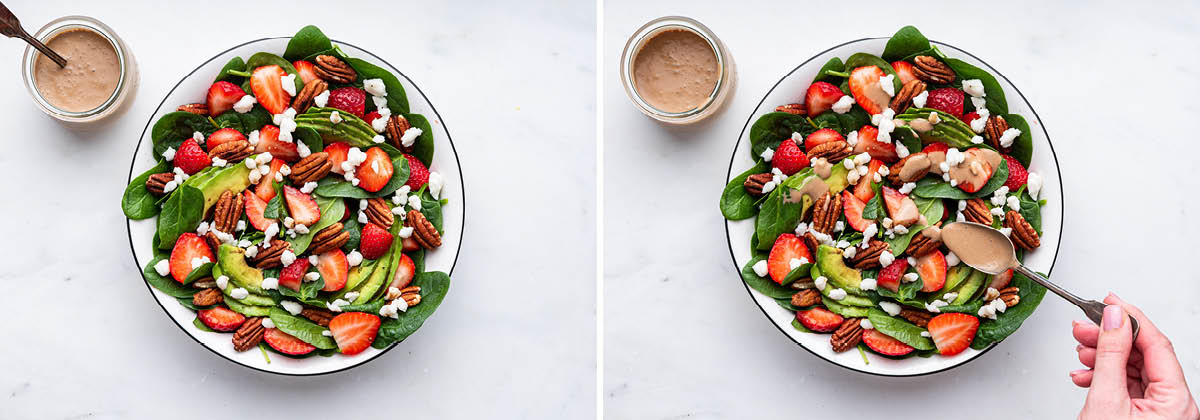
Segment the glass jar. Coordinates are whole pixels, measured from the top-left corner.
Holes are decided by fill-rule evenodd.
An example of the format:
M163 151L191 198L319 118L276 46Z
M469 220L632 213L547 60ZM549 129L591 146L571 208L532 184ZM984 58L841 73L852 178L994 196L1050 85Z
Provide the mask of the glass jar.
M686 17L674 16L665 16L651 21L639 28L628 40L623 51L620 65L621 79L627 93L634 105L644 114L656 120L671 124L689 124L697 122L717 112L734 90L736 82L736 68L733 58L721 40L707 27L695 20ZM715 87L705 100L692 109L680 112L668 112L656 108L643 99L636 88L633 75L635 58L647 41L664 32L674 30L683 30L696 34L705 40L712 48L717 61L719 73Z
M119 79L114 90L107 100L93 109L76 112L60 109L47 100L38 87L35 75L35 64L42 54L30 45L26 47L22 61L22 75L30 95L39 108L48 115L62 121L79 125L99 121L109 116L117 114L124 110L131 99L135 96L139 80L139 75L136 62L132 53L121 38L108 26L93 18L85 16L66 16L49 22L35 33L33 37L44 43L49 42L54 37L69 31L86 30L97 34L109 41L116 53L119 65Z

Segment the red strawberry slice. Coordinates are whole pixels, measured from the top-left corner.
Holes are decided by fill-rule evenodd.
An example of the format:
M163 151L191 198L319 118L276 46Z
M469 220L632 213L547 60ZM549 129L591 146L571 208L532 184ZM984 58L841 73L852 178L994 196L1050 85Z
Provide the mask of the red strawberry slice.
M207 154L194 139L189 138L183 142L175 153L173 161L174 166L182 170L189 175L194 174L202 169L211 165L211 161Z
M192 261L197 258L206 258L211 262L216 262L215 256L205 240L194 233L190 232L181 234L175 243L169 258L169 263L170 273L173 278L180 283L184 283L187 277L193 270Z
M980 117L978 113L973 111L969 113L968 113L963 116L961 120L964 122L969 124L976 119Z
M1009 174L1005 184L1011 192L1015 192L1021 187L1027 184L1028 172L1024 166L1017 160L1013 157L1008 155L1001 155L1007 162L1007 166Z
M897 258L888 266L879 271L877 282L877 286L896 292L901 282L901 278L905 273L908 267L908 263L907 258Z
M278 127L271 125L266 125L259 129L259 141L255 149L255 153L270 152L274 158L278 158L290 163L300 160L298 148L294 142L286 142L279 139L280 131Z
M913 72L913 64L905 61L896 61L889 64L893 67L893 68L897 76L900 80L902 84L906 84L912 80L916 80L916 76Z
M959 89L947 87L948 88L941 88L930 91L926 103L926 108L932 108L946 113L960 119L964 119L964 92Z
M848 82L851 93L858 104L871 115L880 114L890 101L890 96L879 86L879 80L887 74L877 66L865 66L854 69L851 73Z
M283 68L278 65L269 65L256 68L250 76L250 87L259 104L271 114L281 114L290 104L291 96L282 88L281 77L288 75Z
M927 145L922 149L921 153L927 153L940 152L944 153L948 151L949 147L946 143L942 142L934 142Z
M263 176L255 188L255 194L264 201L269 201L276 196L276 192L274 186L276 173L278 173L281 168L285 163L282 159L275 158L269 165L269 172Z
M864 232L874 221L865 219L862 216L865 206L865 202L861 201L849 191L847 190L842 192L842 201L844 213L847 221L855 231Z
M989 288L993 288L999 290L1007 287L1010 283L1013 277L1014 270L1010 269L999 274L992 276L991 280L988 286Z
M945 313L933 317L928 323L927 328L934 343L939 353L946 356L954 355L962 352L970 345L980 324L979 319L974 316L963 313Z
M817 146L827 143L837 141L845 141L845 138L835 130L827 128L822 128L808 135L805 139L805 150L811 150Z
M789 138L784 140L777 146L771 163L774 168L778 168L782 173L789 176L809 166L809 160L805 154L796 143L796 142Z
M263 340L273 349L281 353L289 355L300 355L307 354L315 350L315 347L299 339L276 328L269 328L264 331Z
M330 93L327 104L330 107L338 109L352 114L361 119L364 115L367 96L364 90L354 87L340 87L342 88L333 89Z
M814 260L810 251L800 238L793 234L782 234L776 240L771 250L767 260L768 270L769 276L777 283L782 285L788 274L792 271L791 262L794 259L798 259L812 263Z
M806 93L805 102L807 113L811 116L816 116L826 111L831 109L833 104L837 102L844 94L838 87L826 82L816 82L809 86Z
M890 164L899 160L894 143L884 143L877 140L878 130L875 126L865 125L858 130L858 141L853 150L854 154L868 153L872 158L882 160L885 164Z
M349 144L345 142L334 142L325 147L324 152L328 154L328 158L332 166L331 172L340 174L344 174L344 172L340 165L348 159L348 152L350 148Z
M276 223L276 219L269 219L264 217L265 209L267 202L259 197L254 193L249 190L245 190L243 194L244 198L246 216L252 226L259 231L265 231L268 226Z
M976 162L980 163L984 174L979 181L974 183L968 182L958 182L957 187L968 193L973 193L979 191L988 181L991 177L995 168L982 156L981 149L973 148L963 152L965 156L963 164L968 165L972 162Z
M321 254L318 257L317 271L319 272L324 282L324 286L322 290L329 292L338 291L345 287L348 277L349 266L347 258L344 252L339 249L334 249Z
M820 306L807 310L796 312L796 319L800 321L802 325L811 330L817 332L829 332L838 328L844 320L843 317Z
M205 143L206 148L210 152L217 147L223 144L235 141L244 141L248 139L240 132L232 128L223 128L209 135Z
M391 234L385 229L373 223L368 223L361 229L360 240L360 251L364 258L369 259L378 259L386 253L392 244L393 238Z
M397 265L394 276L389 288L394 287L400 289L407 287L415 276L415 265L413 260L408 255L402 254L402 255Z
M220 331L224 332L237 330L247 319L241 314L222 306L218 306L210 309L197 310L197 316L204 325L216 331Z
M874 176L884 164L881 160L873 159L869 162L867 175L863 176L855 186L853 193L857 198L865 203L874 197L875 193L872 184L874 181Z
M320 210L316 202L311 195L302 192L298 189L291 186L283 186L284 197L290 214L296 224L310 226L316 223L320 218Z
M366 114L362 119L368 124L373 124L371 123L382 116L378 111L372 111Z
M418 242L414 238L410 237L411 238L404 238L402 241L402 252L415 252L421 248Z
M944 286L946 279L948 267L944 254L939 250L935 250L916 258L916 263L915 268L923 283L922 292L932 292L940 290Z
M232 109L234 104L238 102L246 93L242 88L232 83L225 81L219 81L211 85L207 93L206 102L210 116L215 117L223 113Z
M328 326L341 353L348 355L353 355L361 352L370 346L374 340L382 321L378 316L362 312L349 312L340 314L331 319Z
M312 81L319 79L315 71L315 64L306 60L297 60L292 63L302 81L306 85Z
M410 172L409 180L405 183L413 192L417 191L428 182L429 172L426 166L418 159L414 156L406 154L404 156L408 161Z
M894 189L886 186L882 188L883 196L889 216L893 221L893 226L898 225L909 226L917 222L920 216L920 213L914 201L907 195L901 193Z
M307 272L310 265L308 258L297 258L294 262L281 270L279 281L279 285L293 290L298 291L303 281L303 277Z
M391 180L394 170L391 160L385 151L378 147L372 147L365 152L366 158L358 167L356 173L356 177L360 180L359 187L369 192L376 192L382 189Z
M862 338L863 343L876 352L890 356L901 356L913 352L914 348L875 329L864 330Z

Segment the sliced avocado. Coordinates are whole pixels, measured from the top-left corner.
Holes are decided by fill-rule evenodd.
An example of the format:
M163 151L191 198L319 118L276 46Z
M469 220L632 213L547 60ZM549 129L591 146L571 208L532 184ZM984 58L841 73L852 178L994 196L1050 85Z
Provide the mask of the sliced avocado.
M816 263L821 273L837 288L841 288L849 292L860 293L861 273L856 269L846 266L843 260L842 252L837 248L827 245L821 245L817 252Z
M254 294L265 295L265 291L261 287L263 279L262 271L249 266L246 262L244 256L244 250L236 246L225 244L220 247L218 251L218 260L221 272L225 275L229 277L231 282L238 287L241 287Z
M844 317L857 318L867 317L869 310L869 306L852 306L844 304L827 297L822 296L822 302L828 310Z
M241 192L250 186L249 175L250 169L242 164L236 164L231 166L219 169L215 171L196 185L204 195L205 201L204 209L205 213L214 205L219 198L221 194L228 190L236 194Z
M966 281L958 287L955 291L959 294L954 301L949 303L956 305L963 304L971 300L978 290L980 290L987 281L989 276L985 273L975 270L971 270L971 274Z
M832 167L830 173L830 177L825 179L824 180L828 186L831 194L837 194L843 191L849 184L847 178L848 170L843 165L839 164Z
M970 276L973 270L964 264L958 265L950 268L947 274L947 279L945 285L943 286L943 290L951 291L958 287L964 281Z
M358 304L369 302L381 288L388 277L388 273L391 266L389 261L391 254L390 252L379 259L370 276L358 291L361 294L351 303Z
M223 292L226 296L225 302L229 304L230 308L244 315L251 316L265 316L251 314L235 309L235 305L246 307L255 306L255 308L246 308L246 310L256 313L262 313L269 312L270 307L275 305L275 302L267 296L255 294L251 294L245 299L237 300L228 295L231 293L232 288L227 287ZM214 279L225 275L219 265L213 267L212 276Z
M254 317L263 316L268 316L270 312L271 307L267 306L249 305L237 302L236 300L230 298L225 300L226 305L232 310L246 316Z
M354 291L369 277L375 264L371 263L372 264L361 264L353 268L349 271L347 283L343 289L345 291Z

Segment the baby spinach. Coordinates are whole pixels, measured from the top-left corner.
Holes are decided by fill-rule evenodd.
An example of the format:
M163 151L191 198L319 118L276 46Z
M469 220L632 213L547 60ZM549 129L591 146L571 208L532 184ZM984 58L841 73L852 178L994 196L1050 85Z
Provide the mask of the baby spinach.
M972 198L983 197L991 194L1005 183L1009 175L1009 171L1007 165L1007 161L1001 160L1000 165L996 169L987 183L978 191L974 193L968 193L939 179L931 178L926 178L917 182L917 187L913 190L913 194L919 197L932 198L942 198L959 200Z
M836 131L843 135L847 135L849 132L857 130L865 125L870 125L870 116L860 107L854 105L848 113L840 114L833 112L825 112L811 119L809 124L815 124L815 127L801 131L801 134L807 135L819 128L828 128Z
M428 191L423 191L418 193L421 199L422 207L420 211L425 217L435 228L440 233L444 233L443 228L443 222L442 205L440 201L434 199Z
M893 61L904 59L906 57L926 51L932 48L928 39L914 26L909 25L902 28L893 35L888 41L883 51L882 58L886 60Z
M997 319L993 320L986 319L982 320L975 338L970 347L976 349L982 349L1002 340L1017 330L1026 318L1032 314L1043 298L1046 292L1045 288L1019 273L1014 273L1012 285L1018 287L1019 304L1001 313L997 313Z
M793 328L805 333L814 333L814 332L810 330L801 323L800 323L798 319L793 319L791 325L792 323Z
M933 199L916 196L911 198L913 199L921 215L923 215L929 224L934 224L943 217L943 203L941 199ZM919 225L914 224L908 227L907 233L898 235L894 238L884 240L889 244L890 252L894 255L900 255L907 248L910 243L912 238L928 226L923 224Z
M952 58L947 58L943 60L956 74L960 80L979 79L983 84L985 91L986 106L992 115L1004 115L1008 113L1008 109L1004 92L996 78L986 71L961 60Z
M331 41L320 29L312 25L308 25L299 30L291 39L288 43L284 53L283 57L289 60L300 60L312 54L324 51L333 48Z
M1015 114L1007 114L1003 116L1011 128L1019 129L1021 133L1013 142L1011 148L1011 156L1018 160L1021 164L1028 168L1030 164L1033 152L1032 135L1030 128L1027 122L1021 115Z
M879 220L883 218L887 215L883 201L880 183L872 183L871 187L874 192L873 196L866 204L863 211L862 216L863 219L872 220ZM868 179L864 178L859 181L862 182L872 182Z
M356 217L351 217L343 222L343 231L349 233L349 238L344 246L342 247L345 252L349 252L355 249L357 249L360 243L361 227ZM417 272L422 271L418 269Z
M742 220L752 217L756 214L757 208L755 205L756 197L752 196L745 190L744 183L749 176L754 174L767 172L770 166L760 159L753 167L734 178L727 185L722 194L720 202L720 208L724 216L730 220Z
M318 132L310 127L298 127L294 134L294 138L297 139L315 153L324 150L324 144L323 140Z
M381 297L368 302L361 304L344 305L341 308L343 312L362 312L374 314L378 314L380 310L386 303Z
M297 94L303 88L303 82L291 62L277 55L266 52L259 52L251 56L246 62L245 71L252 74L255 69L263 66L276 65L280 66L287 74L296 76L294 81ZM252 91L248 89L245 89L248 94Z
M420 304L409 308L395 319L388 319L383 322L372 346L381 349L404 340L422 326L424 322L437 308L443 300L448 291L450 279L447 274L440 272L424 272L416 275L413 281L414 285L421 287L422 300Z
M406 183L410 175L410 169L406 158L399 156L392 159L393 169L393 176L386 185L376 193L369 192L349 182L333 177L328 177L318 181L318 187L313 191L315 195L333 198L347 198L362 199L388 196L392 194Z
M193 321L193 325L198 329L202 331L211 332L217 332L206 325L201 322L197 316Z
M190 299L198 290L190 286L175 281L169 274L166 276L159 275L155 267L158 262L167 258L167 255L159 255L154 258L144 267L143 276L147 282L156 289L172 297L179 298L186 298Z
M420 129L422 133L414 142L412 146L412 154L427 166L431 165L434 153L434 144L433 131L429 122L422 114L404 114L405 118L409 121L411 127Z
M921 332L925 330L902 319L893 317L879 309L875 308L871 308L868 314L868 318L875 329L912 347L918 350L929 350L935 348L934 344L930 338L921 336Z
M178 148L185 140L193 137L194 132L198 131L207 136L217 129L208 117L182 111L175 111L163 115L154 125L151 130L151 139L154 146L154 156L159 156L169 147Z
M398 78L389 71L357 58L348 58L345 60L358 74L359 80L376 79L381 79L386 87L388 107L394 114L406 114L410 112L408 103L404 88Z
M902 87L902 83L890 63L877 56L867 53L857 53L852 55L846 60L845 65L846 69L851 72L857 68L867 66L876 66L883 70L888 75L893 75L894 92L899 92Z
M185 184L177 189L164 204L160 215L157 221L157 234L160 249L170 249L182 233L193 231L203 218L204 197L202 192L196 188Z
M315 199L320 210L320 217L318 221L308 228L308 233L298 235L294 238L288 239L292 250L297 254L302 254L309 246L316 233L340 220L345 213L345 205L343 199L317 196Z
M818 72L816 77L814 78L813 83L821 81L826 81L833 80L835 78L844 78L848 77L848 73L846 71L845 65L839 57L833 57L826 62Z
M329 349L338 348L332 337L327 337L322 334L326 329L306 319L294 316L279 307L272 307L269 316L276 328L297 338L319 349Z
M215 262L209 262L203 264L200 266L193 269L186 277L183 284L192 284L196 281L203 278L212 276L213 267L215 266Z
M765 259L765 256L760 255L756 255L748 262L741 272L742 279L748 286L762 294L775 299L790 299L796 291L781 285L772 280L769 276L765 277L760 277L754 272L753 267L754 264Z
M246 135L253 131L258 130L264 126L272 123L272 116L263 107L256 105L251 111L243 114L236 112L225 112L213 119L217 127L224 128L232 128Z
M218 74L214 80L214 83L220 81L227 81L235 84L239 84L245 76L243 72L245 68L245 63L241 57L234 57L228 61Z
M755 231L759 243L753 248L763 250L770 249L777 237L784 233L792 232L800 222L803 214L812 203L806 196L802 197L801 202L790 202L783 192L790 188L781 186L769 194L763 204L755 223Z
M159 208L156 203L157 199L145 187L145 183L152 174L167 172L171 167L170 163L164 160L160 160L156 165L132 180L130 182L126 188L122 198L122 210L127 217L133 220L140 220L152 217L159 213Z
M273 182L273 187L276 192L275 196L270 200L268 202L265 208L263 216L268 219L281 219L287 215L287 211L284 205L284 195L282 189L283 184L280 182Z
M1025 186L1022 186L1016 194L1019 200L1020 208L1019 212L1022 216L1031 226L1036 231L1040 234L1042 233L1041 226L1040 207L1040 203L1032 198L1028 193Z
M749 137L751 147L752 159L758 160L766 148L775 148L785 139L791 138L792 132L800 132L805 135L804 130L813 131L806 116L780 112L771 112L758 118L751 127Z

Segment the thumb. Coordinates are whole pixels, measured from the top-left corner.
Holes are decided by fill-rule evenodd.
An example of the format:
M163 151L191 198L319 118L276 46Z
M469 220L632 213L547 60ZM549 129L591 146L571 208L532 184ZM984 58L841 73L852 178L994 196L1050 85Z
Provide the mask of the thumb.
M1127 384L1127 365L1132 345L1132 332L1125 312L1120 305L1108 305L1104 310L1100 331L1097 343L1093 378L1087 399L1089 403L1110 406L1114 404L1128 403L1129 399Z

